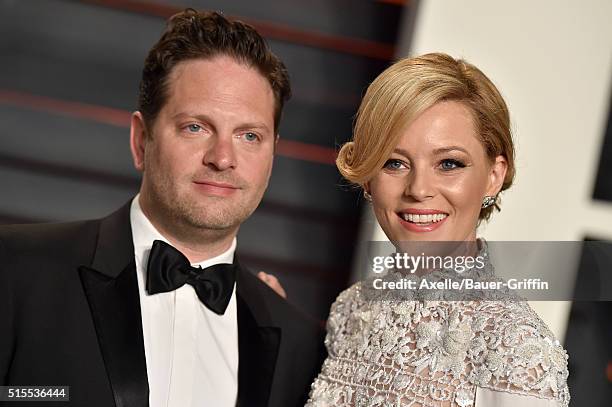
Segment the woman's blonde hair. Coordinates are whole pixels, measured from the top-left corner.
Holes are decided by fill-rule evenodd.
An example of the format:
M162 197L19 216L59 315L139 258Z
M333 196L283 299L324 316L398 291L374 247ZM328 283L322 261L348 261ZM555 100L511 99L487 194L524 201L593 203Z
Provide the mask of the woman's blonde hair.
M337 167L344 178L362 187L378 173L398 143L404 129L424 111L440 101L457 101L465 104L473 114L475 129L491 161L500 154L506 158L508 166L501 192L511 186L515 173L514 152L508 108L500 93L493 83L475 66L463 60L457 60L444 53L432 53L417 57L401 59L389 67L374 80L368 88L357 114L354 127L353 140L344 144L340 149L336 162ZM488 219L494 208L500 209L497 204L481 210L479 219Z

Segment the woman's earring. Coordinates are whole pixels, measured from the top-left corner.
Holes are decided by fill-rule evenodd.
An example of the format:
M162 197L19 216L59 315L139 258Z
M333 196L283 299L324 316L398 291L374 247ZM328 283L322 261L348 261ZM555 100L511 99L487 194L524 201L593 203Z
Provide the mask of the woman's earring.
M363 195L365 199L369 202L372 202L372 197L370 193L366 190L364 188L363 193Z
M496 196L485 196L483 199L481 207L484 209L489 207L494 204L495 204L496 200Z

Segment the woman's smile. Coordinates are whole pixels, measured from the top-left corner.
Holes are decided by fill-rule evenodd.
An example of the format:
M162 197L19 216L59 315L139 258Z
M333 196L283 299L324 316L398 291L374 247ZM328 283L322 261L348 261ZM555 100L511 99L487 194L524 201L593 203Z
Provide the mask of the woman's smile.
M488 195L494 195L504 177L505 162L491 162L477 134L471 110L463 103L456 101L446 101L437 103L423 112L410 123L401 134L391 155L380 170L367 185L371 194L373 209L381 227L392 241L428 240L449 241L474 240L483 198Z

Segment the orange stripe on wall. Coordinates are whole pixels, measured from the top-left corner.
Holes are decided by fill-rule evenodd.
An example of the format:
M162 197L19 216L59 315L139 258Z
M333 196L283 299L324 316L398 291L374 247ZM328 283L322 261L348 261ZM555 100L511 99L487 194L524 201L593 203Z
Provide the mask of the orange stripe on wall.
M407 6L408 2L408 0L377 0L378 3L394 5L399 6Z
M69 116L81 119L91 120L100 123L129 129L130 125L131 112L123 110L78 102L68 101L16 91L0 89L0 103L17 106L22 108ZM289 158L321 164L334 165L336 156L336 149L313 144L281 138L275 151L280 155Z
M118 127L129 127L130 123L131 113L123 110L76 102L62 100L20 92L0 89L0 103L2 103L34 110L42 111L71 116L81 119L86 119Z
M337 154L334 149L327 147L280 138L276 150L277 153L283 156L295 159L324 164L335 165L335 162Z
M282 24L237 16L227 16L233 19L240 20L255 27L262 36L272 39L283 41L360 56L376 59L387 60L393 59L395 55L395 46L392 44L327 34L308 30L303 30ZM165 19L183 10L185 8L159 3L134 0L82 0L82 2L117 9L164 18Z

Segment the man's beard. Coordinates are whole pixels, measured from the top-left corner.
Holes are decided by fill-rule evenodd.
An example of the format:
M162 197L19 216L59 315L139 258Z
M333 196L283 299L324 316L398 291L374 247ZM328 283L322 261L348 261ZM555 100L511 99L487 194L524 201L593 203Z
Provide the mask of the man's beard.
M197 229L205 229L218 230L229 229L239 225L251 215L252 211L245 207L244 203L239 201L235 203L223 202L230 198L214 197L207 197L200 201L196 201L190 197L178 197L170 202L164 202L171 217Z
M229 197L203 196L198 200L195 192L189 194L186 190L181 191L174 182L158 172L151 180L149 189L151 201L155 211L165 218L159 220L165 224L190 230L215 230L220 231L236 228L251 215L259 203L261 196L252 196L247 199L239 199Z

